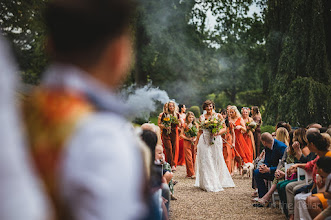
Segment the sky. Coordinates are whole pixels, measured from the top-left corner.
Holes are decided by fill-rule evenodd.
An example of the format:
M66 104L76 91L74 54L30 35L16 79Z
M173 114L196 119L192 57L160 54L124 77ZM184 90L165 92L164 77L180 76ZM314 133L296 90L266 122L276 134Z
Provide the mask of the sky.
M206 26L207 26L206 28L210 30L214 30L213 29L216 24L216 17L212 15L211 11L209 9L207 12ZM247 16L250 17L252 17L253 13L257 13L257 14L261 13L261 9L260 8L255 5L257 4L253 4L250 8L250 9Z

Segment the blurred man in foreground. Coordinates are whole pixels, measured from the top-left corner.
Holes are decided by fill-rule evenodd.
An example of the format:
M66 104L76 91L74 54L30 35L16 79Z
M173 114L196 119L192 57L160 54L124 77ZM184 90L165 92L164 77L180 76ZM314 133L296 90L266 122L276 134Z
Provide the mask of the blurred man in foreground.
M126 107L115 97L114 92L121 83L129 69L131 57L131 44L129 25L130 19L134 11L134 4L128 0L54 0L48 6L46 12L46 23L49 33L48 47L53 63L45 72L40 88L36 90L24 106L26 122L32 152L37 169L42 178L53 205L56 219L75 219L80 220L91 219L95 220L122 219L138 219L143 212L142 193L142 163L139 151L130 125L123 117L126 112Z

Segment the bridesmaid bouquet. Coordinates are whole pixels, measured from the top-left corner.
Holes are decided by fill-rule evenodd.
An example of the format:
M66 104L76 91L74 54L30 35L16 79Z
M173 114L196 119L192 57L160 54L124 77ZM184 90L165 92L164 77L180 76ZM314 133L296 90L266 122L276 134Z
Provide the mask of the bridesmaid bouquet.
M193 138L191 137L196 137L198 133L198 130L196 126L192 125L193 126L188 126L186 127L184 132L185 134L185 136L189 137ZM192 144L195 144L193 143L195 142L191 141Z
M246 123L246 127L253 132L254 132L257 126L257 123L254 121L250 122L248 122ZM248 130L247 131L248 133Z
M215 139L214 135L216 134L223 128L222 123L218 118L216 119L206 120L201 122L200 124L200 128L203 129L205 129L209 131L211 135L211 138L210 145L214 144Z
M171 132L171 126L172 124L177 125L179 124L178 119L175 117L171 115L167 115L164 119L163 117L162 125L163 124L167 131L168 136Z

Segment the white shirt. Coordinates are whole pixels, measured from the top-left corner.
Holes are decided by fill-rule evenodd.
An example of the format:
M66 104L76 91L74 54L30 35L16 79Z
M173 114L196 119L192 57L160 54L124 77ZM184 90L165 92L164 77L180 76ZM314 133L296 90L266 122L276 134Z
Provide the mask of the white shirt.
M126 121L122 114L126 111L126 107L121 104L113 95L100 84L87 74L76 68L71 66L55 65L47 71L43 84L49 87L56 86L68 87L86 93L101 111L94 113L80 121L75 132L67 143L66 149L63 153L63 162L60 169L60 186L65 203L69 208L74 218L78 220L103 220L118 219L123 220L140 218L144 211L144 208L141 197L142 193L142 162L135 135L132 130L131 124Z
M0 32L0 139L1 143L0 152L0 220L45 220L48 216L48 211L47 201L41 189L40 184L32 168L26 149L26 145L22 129L21 118L17 108L18 98L16 95L17 71L8 47L3 40Z

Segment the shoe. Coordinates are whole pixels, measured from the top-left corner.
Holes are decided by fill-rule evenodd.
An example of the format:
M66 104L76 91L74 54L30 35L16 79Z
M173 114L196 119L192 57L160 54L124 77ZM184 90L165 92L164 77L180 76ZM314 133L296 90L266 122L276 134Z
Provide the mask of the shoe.
M195 175L191 175L193 176L187 176L184 178L191 179L196 179Z
M174 186L179 182L175 180L174 179L173 184Z
M254 197L258 197L258 192L255 192L250 196Z
M171 200L177 200L177 199L172 193L171 196Z
M176 167L174 165L171 169L172 172L175 172L176 171Z
M252 198L251 201L254 202L258 202L260 198L258 197L254 197L256 198Z
M257 202L253 204L253 207L270 207L270 202L268 201L261 201L261 199L260 199L256 201Z

